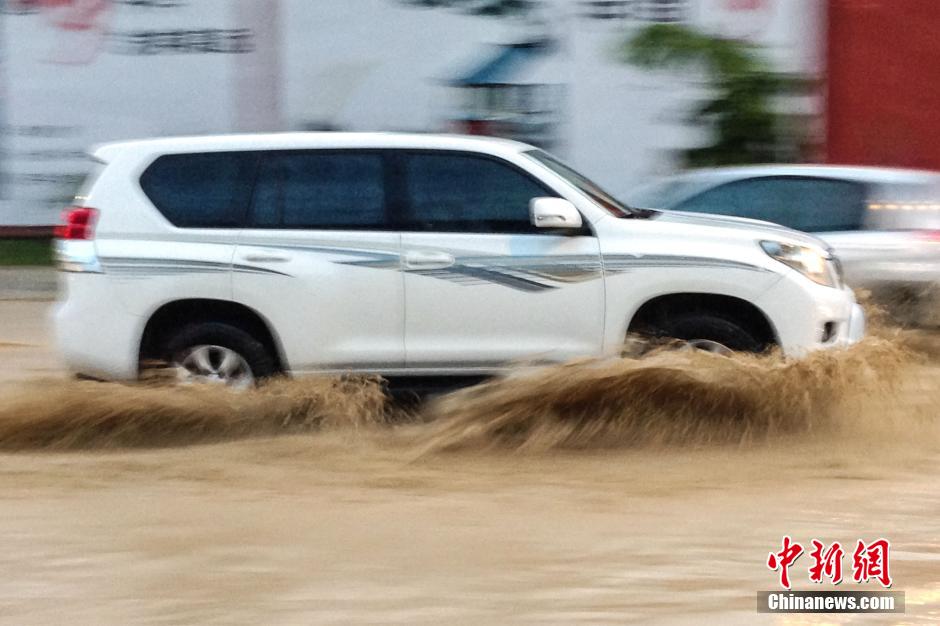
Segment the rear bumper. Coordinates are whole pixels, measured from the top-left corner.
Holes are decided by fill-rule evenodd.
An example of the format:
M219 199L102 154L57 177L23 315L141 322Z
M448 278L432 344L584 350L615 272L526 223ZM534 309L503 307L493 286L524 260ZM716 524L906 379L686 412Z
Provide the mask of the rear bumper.
M61 282L60 299L52 309L50 320L57 348L68 370L74 373L97 378L116 380L132 380L138 377L139 368L138 357L139 341L142 331L142 318L129 313L117 300L110 287L107 277L102 274L61 272Z

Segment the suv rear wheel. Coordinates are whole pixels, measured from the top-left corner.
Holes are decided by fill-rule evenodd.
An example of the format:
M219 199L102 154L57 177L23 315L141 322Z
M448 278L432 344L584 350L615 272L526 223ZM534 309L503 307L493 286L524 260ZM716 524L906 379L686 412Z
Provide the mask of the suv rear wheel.
M166 347L166 360L177 372L179 381L190 383L215 383L241 388L252 386L256 380L274 375L277 371L275 360L263 343L238 327L223 323L210 322L191 324L184 327L169 340Z

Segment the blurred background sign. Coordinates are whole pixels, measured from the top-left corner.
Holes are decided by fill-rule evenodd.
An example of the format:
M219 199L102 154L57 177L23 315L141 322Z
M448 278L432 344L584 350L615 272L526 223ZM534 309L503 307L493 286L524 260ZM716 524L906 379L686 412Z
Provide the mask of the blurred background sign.
M496 46L477 64L455 76L449 84L459 92L458 105L450 115L453 131L459 133L500 136L532 144L552 151L559 142L559 133L564 112L565 77L564 68L565 63L552 40L520 42Z
M444 131L507 136L548 148L615 190L626 190L655 174L670 173L683 163L676 153L707 142L710 129L688 120L712 91L708 76L691 66L676 72L638 67L624 61L624 44L639 30L658 24L679 25L715 36L747 41L775 72L819 80L813 92L796 103L777 104L785 121L810 119L811 152L784 147L773 153L798 158L831 156L839 161L940 166L940 154L926 144L934 127L933 86L924 87L936 61L930 26L940 23L940 4L931 0L784 0L357 0L353 2L311 2L307 0L5 0L0 17L2 148L0 152L0 224L52 224L89 165L82 153L94 143L146 136L279 130ZM880 85L877 94L864 85Z

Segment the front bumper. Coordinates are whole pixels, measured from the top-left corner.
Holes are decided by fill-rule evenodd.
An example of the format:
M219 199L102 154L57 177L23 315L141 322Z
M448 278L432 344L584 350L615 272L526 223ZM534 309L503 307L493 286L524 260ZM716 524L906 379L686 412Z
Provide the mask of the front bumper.
M818 349L851 345L861 340L865 333L865 313L856 301L852 290L848 288L836 289L816 284L794 272L786 276L761 297L757 304L767 315L773 325L782 349L787 356L801 356Z
M849 344L856 343L861 340L864 336L866 328L866 323L865 314L862 308L859 304L855 303L852 308L848 324L846 335L842 344Z

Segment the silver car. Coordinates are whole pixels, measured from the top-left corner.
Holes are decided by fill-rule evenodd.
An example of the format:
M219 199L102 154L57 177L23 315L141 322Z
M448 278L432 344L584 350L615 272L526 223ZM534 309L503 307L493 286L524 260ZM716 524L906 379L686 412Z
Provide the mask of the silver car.
M899 321L924 326L940 325L940 172L869 167L796 165L768 165L704 169L675 175L622 194L631 206L743 217L769 221L814 234L826 241L843 264L847 284L870 290L877 301L886 305Z

